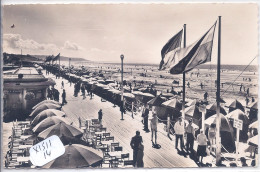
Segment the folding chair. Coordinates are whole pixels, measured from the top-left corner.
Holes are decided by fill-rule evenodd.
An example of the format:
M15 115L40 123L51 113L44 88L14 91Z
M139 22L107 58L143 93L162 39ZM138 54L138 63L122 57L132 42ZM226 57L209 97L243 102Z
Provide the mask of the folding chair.
M115 143L111 143L111 152L115 151L115 147L119 147L119 142Z
M106 137L105 140L107 141L111 140L114 141L114 136L108 136L110 137Z
M125 160L124 162L124 166L131 166L129 165L133 166L133 160Z

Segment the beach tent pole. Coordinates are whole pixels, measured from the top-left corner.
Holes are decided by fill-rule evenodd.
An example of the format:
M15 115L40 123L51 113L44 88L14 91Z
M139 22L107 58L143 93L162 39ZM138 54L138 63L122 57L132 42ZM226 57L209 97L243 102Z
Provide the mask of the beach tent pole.
M221 65L220 67L221 50L221 16L219 16L219 21L218 38L218 52L217 69L217 102L217 107L216 128L216 166L219 166L221 163L221 145L220 128L220 95L220 73Z
M182 107L182 111L183 123L184 125L185 115L185 70L183 73L183 96ZM184 38L183 47L186 48L186 24L184 24L183 28L184 26L184 37L183 40Z

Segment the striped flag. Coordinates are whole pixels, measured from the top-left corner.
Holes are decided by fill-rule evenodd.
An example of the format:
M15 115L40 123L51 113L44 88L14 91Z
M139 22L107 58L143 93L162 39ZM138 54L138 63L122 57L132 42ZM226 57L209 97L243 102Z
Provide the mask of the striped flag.
M60 57L60 52L57 56L52 59L52 61L55 61L59 59Z
M164 70L169 69L169 68L174 60L175 55L176 51L176 50L180 49L182 38L182 36L183 30L182 30L179 32L170 39L164 46L161 51L162 60L161 61L159 66L159 70Z
M215 21L215 24L197 41L189 46L185 48L181 48L177 49L172 58L172 60L169 66L170 72L172 74L180 74L191 70L197 66L204 63L211 61L211 57L213 42L214 35L216 23Z

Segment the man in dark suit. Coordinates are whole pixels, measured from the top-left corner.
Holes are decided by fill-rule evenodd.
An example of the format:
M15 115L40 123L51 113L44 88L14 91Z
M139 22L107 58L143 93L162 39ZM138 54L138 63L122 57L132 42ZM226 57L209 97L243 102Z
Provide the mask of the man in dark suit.
M136 135L133 137L132 138L130 143L131 147L133 150L133 166L136 166L136 162L138 151L139 146L142 141L143 143L142 136L140 136L140 131L136 131Z

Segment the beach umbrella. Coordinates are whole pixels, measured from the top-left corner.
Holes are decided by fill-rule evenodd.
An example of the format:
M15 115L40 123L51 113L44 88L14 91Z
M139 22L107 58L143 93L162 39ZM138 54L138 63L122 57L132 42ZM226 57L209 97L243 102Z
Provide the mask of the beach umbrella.
M36 116L35 117L32 121L31 124L33 126L35 126L43 120L48 117L54 116L65 117L65 113L59 110L51 109L47 109L41 112Z
M143 92L144 91L148 89L146 88L139 88L138 90Z
M249 120L245 113L239 109L237 109L233 111L226 115L226 117L232 119L232 120L237 119L244 121L243 122L243 124L249 124Z
M40 106L40 105L48 103L47 104L49 104L49 103L54 104L61 105L61 103L53 100L45 100L40 102L32 108L33 110Z
M161 96L168 98L173 97L175 95L171 93L162 93Z
M146 97L149 97L154 98L155 96L149 93L143 93L142 95Z
M258 129L258 121L257 121L253 122L253 123L249 125L249 128Z
M182 105L176 98L172 99L171 99L162 103L162 106L169 108L177 109L181 109Z
M156 96L156 97L152 99L149 101L148 102L149 105L154 106L160 106L165 100L159 96Z
M228 105L229 111L230 112L236 109L240 109L241 111L245 112L245 110L243 106L238 100L235 100Z
M107 91L114 93L115 94L121 94L121 91L115 89L111 89Z
M38 135L39 138L44 139L45 139L53 135L57 135L59 137L64 136L72 138L75 137L80 138L83 134L79 129L73 126L67 124L63 122L58 123L46 129L40 133Z
M137 95L142 95L145 94L140 91L133 91L132 94Z
M248 109L249 107L251 111L251 109L258 110L258 103L256 102L251 103L248 107Z
M43 120L35 126L32 130L34 133L39 133L43 131L51 126L52 126L61 122L69 123L66 121L65 120L65 119L58 116L50 116Z
M108 86L113 87L117 86L117 84L115 83L109 83Z
M123 96L129 98L133 98L131 99L135 98L134 94L128 93L123 93Z
M248 144L254 146L258 147L258 135L257 135L253 137L248 140Z
M40 113L41 112L47 109L56 109L60 110L62 106L60 105L49 103L45 103L39 106L35 109L33 111L29 116L34 117Z
M43 168L60 168L64 169L69 168L77 168L90 167L95 167L101 164L103 160L103 156L102 152L94 149L90 147L85 146L78 144L70 144L65 146L65 153L59 157L53 160L42 167Z

